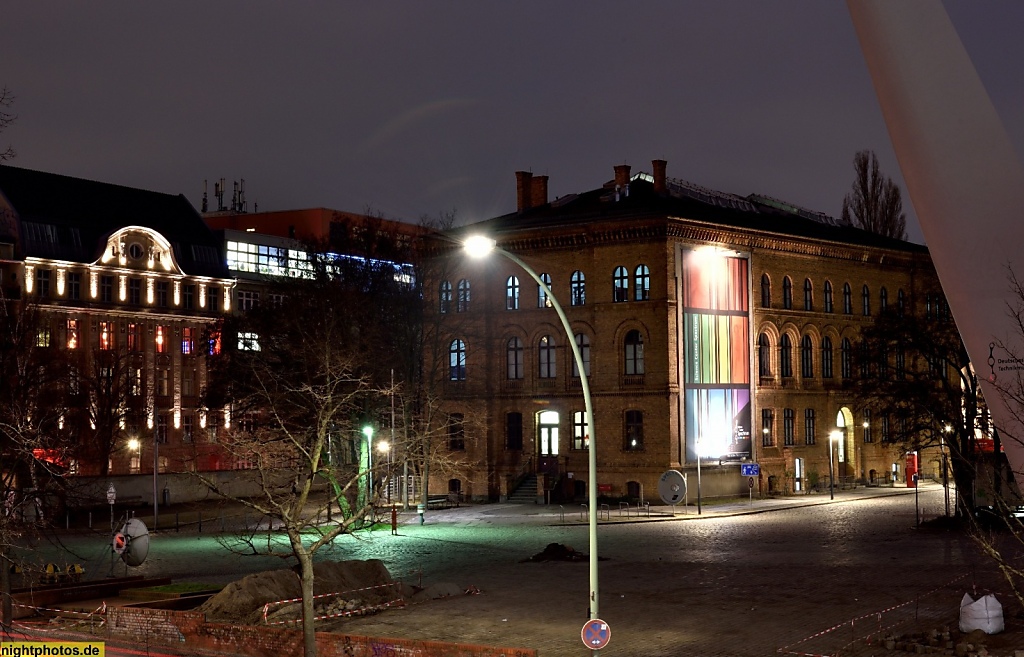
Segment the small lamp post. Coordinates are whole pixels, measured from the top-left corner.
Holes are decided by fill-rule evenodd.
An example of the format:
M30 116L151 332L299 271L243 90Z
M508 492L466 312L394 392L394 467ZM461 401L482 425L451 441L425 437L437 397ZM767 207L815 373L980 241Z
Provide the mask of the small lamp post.
M386 468L385 475L382 479L382 485L386 485L387 497L387 504L391 504L391 494L390 490L391 486L391 469L390 446L389 441L380 441L377 445L377 450L386 458Z
M367 494L368 492L367 502L372 504L373 494L373 481L372 472L373 466L372 443L372 437L375 429L370 425L364 425L362 432L366 438L367 442Z
M829 456L830 478L830 500L834 500L834 464L833 453L834 447L842 437L842 432L837 429L831 432L829 438Z

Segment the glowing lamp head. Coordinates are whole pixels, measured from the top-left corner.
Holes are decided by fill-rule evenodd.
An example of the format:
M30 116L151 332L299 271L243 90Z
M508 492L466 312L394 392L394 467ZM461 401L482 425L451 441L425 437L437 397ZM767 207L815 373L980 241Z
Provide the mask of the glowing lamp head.
M372 426L368 425L363 427L362 432L368 440L371 439L374 431Z
M388 452L390 446L387 441L380 441L377 446L377 452L384 453Z
M482 258L488 255L496 247L496 240L480 235L475 235L467 238L463 243L463 247L467 255L473 258Z
M138 439L132 438L127 442L128 449L134 452L138 451L140 447L140 443Z
M841 440L842 436L842 432L837 430L830 432L830 440L837 443Z

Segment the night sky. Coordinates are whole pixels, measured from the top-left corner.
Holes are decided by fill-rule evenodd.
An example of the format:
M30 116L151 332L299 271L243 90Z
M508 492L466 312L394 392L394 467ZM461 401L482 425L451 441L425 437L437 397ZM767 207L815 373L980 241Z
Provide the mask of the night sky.
M135 3L25 2L6 5L0 27L0 84L15 92L18 121L1 136L19 155L9 164L185 195L199 208L203 180L228 179L246 179L248 209L277 210L320 206L410 220L454 210L462 223L515 210L515 169L550 175L550 198L590 189L611 178L613 164L625 163L649 172L651 158L667 159L668 175L736 194L763 193L836 216L853 179L852 157L858 149L875 149L884 171L903 183L844 2L833 1L493 2L215 2ZM947 9L1020 155L1024 147L1024 2L946 2ZM905 193L912 240L922 240Z

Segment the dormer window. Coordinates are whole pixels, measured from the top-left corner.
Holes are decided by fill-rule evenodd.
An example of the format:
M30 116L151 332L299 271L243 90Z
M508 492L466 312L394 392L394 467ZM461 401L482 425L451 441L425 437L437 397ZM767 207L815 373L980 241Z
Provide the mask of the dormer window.
M145 252L141 244L134 242L128 246L128 255L134 260L142 258Z

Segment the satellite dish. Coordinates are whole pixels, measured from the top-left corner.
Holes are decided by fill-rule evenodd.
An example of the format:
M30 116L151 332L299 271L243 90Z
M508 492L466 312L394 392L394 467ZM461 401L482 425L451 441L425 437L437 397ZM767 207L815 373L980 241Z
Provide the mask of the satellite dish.
M135 567L141 565L148 556L150 537L147 526L139 519L132 517L115 537L115 551L118 551L118 538L123 538L123 548L119 553L123 561L129 566Z
M658 493L662 500L667 504L674 505L683 500L686 495L687 487L685 475L676 470L667 470L660 478L658 484Z

